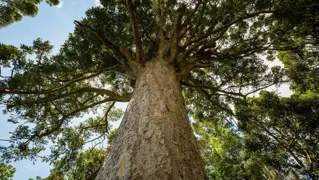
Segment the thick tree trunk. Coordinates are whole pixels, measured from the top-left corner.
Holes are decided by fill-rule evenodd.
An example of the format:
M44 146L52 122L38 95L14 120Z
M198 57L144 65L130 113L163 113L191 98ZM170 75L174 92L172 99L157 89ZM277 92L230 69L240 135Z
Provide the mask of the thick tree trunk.
M113 142L110 148L109 155L97 176L96 180L200 180L207 179L204 167L194 135L187 116L187 113L174 68L165 61L154 60L146 62L144 67L140 69L133 96L127 108L118 133Z

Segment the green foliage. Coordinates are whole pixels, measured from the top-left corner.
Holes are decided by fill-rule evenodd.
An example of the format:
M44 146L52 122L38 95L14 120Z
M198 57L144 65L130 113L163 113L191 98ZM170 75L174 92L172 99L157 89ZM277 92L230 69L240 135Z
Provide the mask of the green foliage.
M94 180L100 168L101 167L108 152L108 148L103 148L93 147L78 154L74 157L68 159L64 158L58 160L53 163L54 168L51 171L49 176L45 178L38 177L39 179L46 180L66 179L71 180ZM113 139L118 131L117 127L111 131L107 137L108 141L108 145L110 145Z
M101 0L102 7L91 7L81 21L75 21L76 27L62 46L59 53L55 55L50 54L53 46L47 41L36 39L32 46L21 45L20 48L8 45L0 44L0 65L11 72L7 73L2 68L0 83L1 103L6 105L4 112L13 115L8 121L17 125L9 141L10 146L0 146L1 159L7 161L29 158L34 161L50 143L50 153L42 159L55 165L49 178L85 179L95 173L102 162L104 149L93 149L98 144L104 144L108 136L114 137L114 132L109 133L109 122L120 119L123 113L113 107L115 102L128 102L134 90L134 83L147 61L159 60L168 61L175 68L189 112L195 120L195 130L200 139L201 149L209 175L213 179L275 179L291 176L302 177L302 175L316 177L318 153L316 139L318 139L317 115L318 91L318 56L317 52L318 28L318 3L308 0L253 0L187 1L171 0L165 1L137 0L133 1L117 0ZM35 16L40 0L28 1L1 1L1 18L6 20L2 27L21 19L22 15ZM274 85L278 85L292 80L292 88L296 93L290 98L282 98L272 93L264 92L257 98L249 97L261 90ZM265 65L263 56L272 61L276 56L284 63L284 69L278 66L270 68ZM92 143L92 149L86 150L85 145ZM48 1L55 5L58 1ZM231 107L235 104L236 111Z
M319 60L318 51L313 51L315 52L309 51L299 51L297 52L282 52L278 53L278 58L285 66L287 73L287 74L293 81L292 86L291 84L291 89L299 93L305 93L308 91L310 91L318 93L319 91L319 78L318 74L319 68Z
M15 22L20 21L22 20L23 16L29 16L33 17L38 13L38 9L37 5L44 1L42 0L1 0L0 3L0 28L6 27L7 26ZM46 0L46 1L50 6L59 4L59 0Z
M238 130L236 121L233 119L229 119L225 122L222 117L218 121L205 120L196 118L193 124L195 132L199 137L199 142L201 150L202 156L204 158L209 179L222 179L226 180L239 179L246 179L248 180L253 179L257 180L264 179L279 179L283 177L280 172L270 165L265 163L258 155L248 151L245 142L245 136Z
M245 172L243 172L243 160L241 156L241 152L243 149L240 136L238 135L230 129L223 127L223 125L212 122L207 121L205 122L197 122L193 124L195 131L200 137L199 142L200 142L202 155L204 157L207 171L210 179L240 179L244 178ZM219 123L223 123L221 120Z
M102 149L90 149L80 153L78 157L70 161L66 161L60 160L54 162L54 167L51 171L49 176L43 179L44 180L66 179L71 180L91 180L95 179L96 176L98 171L102 165L103 162L106 155L106 151Z
M65 66L74 67L82 67L89 71L88 66L61 63L58 61L53 61L49 55L52 48L48 41L43 41L37 38L31 46L21 45L20 49L7 45L1 45L1 64L5 67L12 67L12 76L1 79L2 88L17 89L26 88L33 92L27 95L4 97L8 107L5 112L11 112L14 107L17 116L12 117L9 121L13 123L18 123L22 120L27 120L24 122L37 124L34 128L30 128L29 125L21 124L18 125L16 131L12 133L12 142L11 146L2 149L4 159L13 159L18 160L24 157L30 157L30 160L34 160L39 152L45 150L45 146L49 140L56 144L50 148L52 153L49 157L44 157L44 161L52 161L58 159L63 153L67 158L72 158L78 154L84 145L93 141L96 143L106 138L109 128L110 130L109 121L115 121L121 118L122 112L121 110L113 108L114 103L107 103L101 99L104 95L85 93L88 83L82 82L77 84L67 85L69 93L59 94L65 90L62 89L55 94L49 94L45 97L35 92L43 88L48 89L57 87L67 82L69 77L75 77L82 73L81 78L87 74L77 69L72 68L75 74L65 72ZM69 118L74 117L83 118L83 111L91 108L102 103L106 103L105 105L94 109L94 111L106 110L102 113L96 113L96 115L88 118L80 123L75 125L70 123ZM103 81L111 81L106 78L116 79L114 74L104 74ZM28 145L29 141L22 140L27 136L35 143L32 148ZM30 55L36 57L37 61L26 58ZM62 123L69 123L69 128L65 126L62 131ZM50 135L47 140L42 138ZM115 80L119 83L123 82L118 79ZM60 59L58 54L55 59ZM62 97L67 97L61 102ZM44 76L47 72L50 76ZM58 79L57 74L61 74ZM41 108L41 113L38 112Z
M309 50L293 52L279 52L278 57L283 63L285 67L287 76L292 80L291 89L295 92L291 97L287 98L280 97L274 93L262 91L259 98L249 98L237 102L236 107L236 115L239 121L239 127L245 135L245 143L248 151L252 152L269 165L276 168L286 176L293 175L298 177L318 179L319 160L318 162L319 152L318 140L319 134L319 114L318 73L318 52L313 47L309 53ZM316 43L312 44L316 47Z
M265 91L261 93L259 98L252 98L237 104L236 114L240 123L240 128L245 134L245 143L248 150L257 154L263 161L279 170L285 174L293 173L306 175L313 178L317 176L315 172L318 167L317 157L319 156L319 148L317 144L319 130L318 115L317 110L319 106L318 96L313 94L296 95L296 94L289 98L281 98L273 93Z
M3 180L13 180L14 174L16 171L16 170L12 165L8 164L0 163L0 179Z

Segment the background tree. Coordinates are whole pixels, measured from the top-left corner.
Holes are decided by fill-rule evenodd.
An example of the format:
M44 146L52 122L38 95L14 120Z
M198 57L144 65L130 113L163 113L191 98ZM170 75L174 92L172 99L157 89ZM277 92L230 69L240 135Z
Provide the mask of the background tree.
M16 170L12 165L8 164L1 163L0 166L0 176L1 180L13 180L14 174L16 171Z
M318 154L318 119L316 111L318 107L318 100L316 96L303 94L302 96L294 95L290 98L280 98L275 94L267 92L262 92L261 97L249 99L247 105L238 105L239 109L237 112L240 122L240 127L246 134L245 138L246 146L250 151L255 153L258 157L268 164L286 174L292 173L298 176L305 175L314 179L318 179L318 164L317 160Z
M19 125L10 140L10 146L0 148L3 160L17 160L27 157L33 159L39 155L49 141L53 142L51 154L43 159L51 162L59 159L61 154L65 154L66 159L78 157L86 143L98 137L106 137L108 130L108 120L119 118L121 113L113 108L114 102L125 102L130 101L119 130L113 142L104 165L96 179L112 179L117 177L123 179L206 179L206 173L187 116L184 99L199 120L203 117L219 117L225 120L235 115L230 105L265 88L288 81L283 69L279 67L268 68L264 63L262 56L268 54L271 60L278 51L299 50L309 43L306 37L315 37L316 32L311 24L303 22L316 22L318 5L311 1L260 1L234 0L212 1L207 0L195 1L151 1L147 0L135 1L128 0L112 1L101 1L102 6L89 9L82 21L75 21L77 26L56 56L50 56L51 45L47 41L36 40L32 46L23 45L19 48L1 44L1 65L12 69L8 76L2 75L1 84L2 103L6 105L6 112L14 114L9 121ZM75 125L70 121L89 112L95 112L95 116ZM290 11L301 10L299 20L295 22L287 11L281 11L288 6ZM220 133L235 143L238 137L231 134ZM222 145L220 141L215 140L214 146Z
M295 93L289 98L283 98L273 93L267 92L261 92L260 97L247 99L237 104L237 115L240 123L240 127L246 134L246 139L249 150L257 153L262 158L266 158L268 163L275 167L279 170L286 173L290 172L295 174L299 177L303 175L316 179L319 179L318 168L318 160L319 155L318 138L319 127L318 110L319 105L318 96L318 58L316 44L310 48L311 52L307 51L299 52L280 52L278 55L279 59L283 62L287 70L287 74L292 80L291 88Z
M0 28L6 27L7 26L15 22L22 20L23 16L29 16L33 17L38 13L38 9L37 5L44 1L42 0L0 0ZM46 0L46 1L50 6L59 4L59 0Z
M49 176L45 178L42 179L45 180L54 180L58 178L63 179L65 178L69 180L93 180L96 178L98 171L101 167L106 155L107 155L108 151L108 147L102 149L100 148L93 147L89 149L82 152L76 157L71 159L65 158L60 159L54 162L54 167L51 171ZM116 127L115 129L110 132L107 138L107 145L111 144L114 137L118 130Z
M199 141L202 154L205 161L206 169L209 179L261 179L263 174L260 167L260 162L249 160L252 165L248 165L249 157L245 160L244 153L244 146L243 139L240 135L240 132L234 128L234 124L230 122L224 124L224 119L219 119L221 120L215 122L207 121L202 122L198 121L193 124L196 134L200 136Z
M79 154L79 157L75 158L73 162L68 161L66 162L63 161L64 159L56 161L54 164L55 167L51 170L50 174L51 175L43 179L47 180L54 180L58 178L64 178L71 180L94 180L98 172L98 171L102 165L104 158L105 160L106 151L102 149L89 149Z

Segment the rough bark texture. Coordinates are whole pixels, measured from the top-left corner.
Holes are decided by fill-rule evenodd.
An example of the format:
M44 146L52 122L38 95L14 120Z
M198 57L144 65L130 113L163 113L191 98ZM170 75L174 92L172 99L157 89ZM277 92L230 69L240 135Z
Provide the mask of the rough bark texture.
M109 154L96 179L99 180L200 180L207 179L204 167L196 141L188 119L187 114L174 68L165 61L154 60L146 62L144 67L140 69L133 96L127 108L118 133L111 146Z

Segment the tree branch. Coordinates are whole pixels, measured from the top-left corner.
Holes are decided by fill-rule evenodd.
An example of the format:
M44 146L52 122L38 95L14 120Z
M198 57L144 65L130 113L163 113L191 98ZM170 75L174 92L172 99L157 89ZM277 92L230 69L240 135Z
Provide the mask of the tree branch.
M144 60L144 51L142 45L141 38L138 29L137 24L136 13L136 9L133 4L132 0L127 0L126 2L126 6L129 14L130 16L132 26L133 34L134 39L136 47L136 60L139 62L143 62Z
M233 25L241 21L257 16L261 14L273 13L273 11L259 11L261 12L252 13L250 14L246 13L246 16L243 16L236 19L224 25L215 29L215 26L211 26L204 35L203 35L195 40L187 42L185 45L186 47L191 45L195 42L198 48L201 44L202 46L203 39L205 39L211 35L218 32L228 28ZM202 43L197 43L200 42Z
M0 90L0 94L49 94L55 92L56 92L65 88L68 87L74 83L91 78L95 77L99 75L105 71L102 70L98 72L85 77L83 77L77 78L65 83L65 84L59 87L51 89L45 90L36 91L32 90L14 89L8 89Z
M213 104L215 106L216 106L227 113L232 116L235 116L234 112L230 109L226 107L224 107L220 105L217 103L215 103L210 100L211 96L210 94L203 89L199 88L195 88L198 90L205 96L207 100Z
M157 5L157 6L153 8L156 9L157 28L156 37L156 43L157 41L159 45L160 43L164 38L165 34L164 29L165 22L164 21L164 14L162 8L161 9L162 0L153 0L157 2L152 4Z
M192 12L186 17L182 26L187 25L189 22L192 16L196 13L199 8L199 6L203 3L202 0L198 0L196 5ZM208 1L206 0L204 3L205 3Z
M105 89L96 88L90 87L85 87L81 88L83 90L81 91L88 92L93 92L106 95L109 96L110 99L114 101L123 102L128 102L130 100L130 96L132 95L125 96L121 96L112 91Z
M298 158L287 144L283 142L272 133L267 129L269 128L264 127L261 123L257 123L254 121L250 121L260 127L262 129L270 136L275 140L277 141L278 145L279 145L286 149L289 153L300 166L305 167L305 166L299 158Z
M192 26L196 23L190 22L188 23L184 22L183 27L182 31L181 29L180 39L182 39L190 29L192 29L194 26ZM203 0L205 1L201 3L202 5L201 11L199 13L198 17L201 18L202 18L204 13L207 6L208 0ZM196 31L197 33L199 25L198 27L195 25L195 30L194 28L193 33L190 33L190 39L192 39ZM196 21L201 22L201 20L200 19L196 19ZM195 14L195 11L194 12Z
M20 105L35 104L47 103L66 97L76 94L86 92L91 92L99 94L106 95L113 100L119 102L127 102L130 100L131 96L132 95L125 96L121 96L112 91L105 89L96 88L90 87L84 87L80 88L70 92L62 94L57 94L53 97L49 97L38 99L34 102L21 103L17 104L8 104L7 107L8 109L13 108ZM25 92L25 91L22 93L27 94L41 94L38 90L38 92L33 91Z
M246 97L251 94L255 93L261 90L265 89L274 85L280 82L275 82L270 84L269 84L258 88L251 91L245 94L245 98ZM280 81L281 83L288 82L290 82L288 80L286 81Z
M212 90L216 92L220 92L225 94L218 94L221 95L227 94L228 95L233 95L241 97L245 97L246 96L241 93L238 93L226 91L220 89L216 87L215 87L200 85L197 84L197 85L190 84L186 82L183 82L183 86L184 85L188 87L200 88L204 89L208 89Z
M108 119L107 121L108 118L108 115L111 110L114 106L115 105L115 101L114 100L108 108L104 116L105 118L106 123L108 123Z
M128 61L132 59L133 58L127 55L129 54L123 53L123 48L119 48L117 47L110 41L101 33L92 28L91 26L82 22L76 21L74 21L75 24L84 29L86 29L94 33L105 45L120 56ZM123 62L122 63L123 65Z
M42 134L41 132L36 133L28 138L28 140L18 146L22 147L20 148L25 147L32 141L36 138L38 138L40 139L46 136L48 136L57 131L61 128L65 121L72 116L73 116L80 112L93 107L100 104L111 101L113 100L110 98L108 98L101 101L96 102L86 106L84 106L76 110L75 110L68 114L63 116L61 119L59 119L56 125L50 129L45 130Z
M171 39L172 39L171 51L170 60L168 61L172 62L174 61L176 57L178 52L177 53L179 41L179 36L181 28L181 21L182 17L184 14L186 9L186 5L182 5L177 11L177 15L176 15L174 24L173 25L173 31Z

